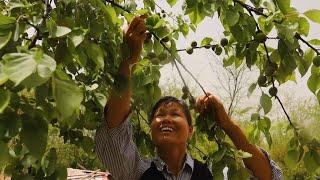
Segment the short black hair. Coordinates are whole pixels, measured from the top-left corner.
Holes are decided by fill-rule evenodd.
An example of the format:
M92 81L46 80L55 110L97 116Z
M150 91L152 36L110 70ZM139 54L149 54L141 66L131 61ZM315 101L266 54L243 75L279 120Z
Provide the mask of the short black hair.
M149 121L151 123L154 117L154 116L160 106L168 104L172 102L179 104L182 108L185 115L187 119L188 125L191 126L192 126L192 120L190 111L188 106L185 101L172 96L165 96L158 100L158 101L152 108Z

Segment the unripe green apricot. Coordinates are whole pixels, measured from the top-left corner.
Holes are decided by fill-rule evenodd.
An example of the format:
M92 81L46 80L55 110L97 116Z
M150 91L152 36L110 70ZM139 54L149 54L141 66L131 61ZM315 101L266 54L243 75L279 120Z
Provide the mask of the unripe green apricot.
M267 39L267 37L264 33L260 32L257 34L256 33L255 40L260 43L264 43Z
M268 65L265 70L265 74L268 76L272 76L275 72L277 69L277 64L273 63L272 63L268 64Z
M217 55L221 55L222 51L222 48L219 46L218 45L215 49L216 56Z
M192 49L193 48L197 47L197 42L196 41L192 41L191 44Z
M278 91L276 87L271 87L269 90L269 94L273 97L274 96L276 96Z
M189 92L188 87L184 86L183 86L182 91L185 95L186 94Z
M224 38L222 40L221 38L220 44L223 48L225 46L228 45L228 39Z
M184 93L181 98L185 100L186 99L188 98L188 94Z
M319 67L320 67L320 56L317 56L313 58L313 62L314 66Z
M258 81L258 85L264 87L265 86L267 81L267 77L265 76L259 76Z
M193 48L191 47L189 48L187 48L186 51L188 54L192 54L193 52Z

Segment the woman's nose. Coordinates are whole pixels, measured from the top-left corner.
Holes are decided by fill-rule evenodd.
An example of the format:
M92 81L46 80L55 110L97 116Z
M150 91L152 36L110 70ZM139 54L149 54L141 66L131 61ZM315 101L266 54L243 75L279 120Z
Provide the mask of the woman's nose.
M172 120L171 116L169 114L167 114L165 115L161 118L162 123L163 122L171 122Z

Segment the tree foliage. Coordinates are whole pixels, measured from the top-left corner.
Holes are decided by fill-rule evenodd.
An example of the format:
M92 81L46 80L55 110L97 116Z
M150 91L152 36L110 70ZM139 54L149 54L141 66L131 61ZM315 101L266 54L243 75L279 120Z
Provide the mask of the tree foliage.
M212 48L219 56L222 52L225 56L223 65L239 67L244 63L249 69L257 67L264 82L259 81L250 87L250 94L258 84L263 92L289 81L295 81L297 74L305 76L309 70L311 73L307 83L310 90L320 102L320 67L313 59L320 54L316 47L320 44L320 39L305 40L309 34L310 22L320 23L320 10L312 9L301 14L290 4L290 0L252 0L248 1L230 0L183 0L182 13L178 16L160 11L155 1L149 0L143 1L142 9L137 9L136 1L68 0L9 0L0 2L0 130L0 168L14 178L26 177L64 179L66 175L65 167L57 163L57 157L55 148L48 149L48 126L54 126L60 129L60 134L66 142L70 142L85 150L87 154L93 153L93 138L85 134L86 130L94 130L99 126L110 87L116 87L120 92L129 84L116 73L120 62L128 56L128 49L123 41L122 27L135 16L149 13L146 23L152 36L145 44L141 59L133 71L133 105L135 141L143 154L152 155L154 147L148 133L148 111L161 95L159 86L160 68L167 63L180 64L184 67L175 43L181 36L187 36L190 31L196 31L198 25L206 17L213 17L216 13L223 26L226 38L221 45L215 42L214 37L204 37L200 46L194 46L191 50L199 48ZM238 162L249 155L234 148L225 137L225 133L217 126L214 120L204 116L197 116L195 124L197 131L189 143L189 149L209 163L213 163L212 169L215 177L222 177L222 168L229 166L229 177L235 179L245 179L247 175L245 169ZM300 129L293 125L288 114L289 125L287 130L294 132L286 158L288 165L303 161L311 174L320 166L319 140L305 141L300 134ZM271 120L267 115L272 106L272 97L281 103L280 98L275 94L262 93L259 109L250 117L254 127L250 135L251 140L258 140L263 133L271 147L272 139L269 132ZM278 43L276 47L267 46L266 41L273 39ZM194 101L193 97L187 90L184 98L189 98L190 106ZM276 31L276 38L269 37L269 32ZM174 6L177 0L167 0L169 5ZM173 23L169 23L169 19L174 19ZM208 142L204 146L201 141ZM302 48L303 43L308 48Z

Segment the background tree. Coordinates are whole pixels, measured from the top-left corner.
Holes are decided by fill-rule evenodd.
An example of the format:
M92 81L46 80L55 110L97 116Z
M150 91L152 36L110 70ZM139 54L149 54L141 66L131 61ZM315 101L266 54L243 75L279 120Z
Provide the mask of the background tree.
M239 67L243 64L250 68L259 68L260 76L249 91L253 91L258 84L262 93L260 101L262 106L250 117L254 125L251 136L254 141L260 138L260 133L264 134L270 147L272 143L270 131L271 121L267 115L272 107L272 97L280 103L289 122L288 130L292 132L285 163L291 164L303 161L309 173L314 174L319 167L319 139L304 140L299 126L295 126L277 94L276 87L290 80L294 80L297 72L303 77L311 68L311 74L308 81L308 87L320 101L320 83L319 52L315 46L320 44L318 39L307 41L310 20L320 24L320 10L313 9L301 14L290 5L290 0L251 0L247 2L236 0L183 1L183 13L177 17L163 11L151 0L143 1L139 10L135 1L111 0L102 1L98 0L9 0L0 2L0 114L0 168L14 179L25 177L39 179L45 178L66 179L66 169L57 158L57 149L48 145L48 131L53 127L58 128L59 134L65 142L71 143L84 150L87 158L94 159L94 145L92 137L95 129L99 126L108 91L113 85L120 91L127 86L127 82L117 74L118 65L129 53L123 40L123 26L135 16L149 13L146 22L150 36L144 47L144 52L133 73L134 96L132 101L136 142L143 154L152 156L154 147L148 133L147 115L151 107L162 95L159 87L160 69L165 63L171 63L177 68L184 83L184 96L189 99L191 109L194 100L181 73L182 68L188 72L177 52L182 51L192 54L195 49L204 48L214 50L217 55L225 54L224 64ZM249 157L248 153L237 151L211 118L196 115L195 127L197 132L189 144L195 156L215 165L211 167L216 178L222 178L222 169L227 166L229 179L243 179L247 177L246 171L240 163L242 158ZM199 23L206 17L211 17L217 13L223 25L226 37L217 44L212 43L212 38L204 38L199 45L194 43L182 50L177 50L175 42L182 36L186 36L190 30L195 31ZM268 47L265 42L272 39L278 42L277 47ZM272 30L276 31L276 38L267 37ZM176 5L177 0L167 0L171 6ZM199 86L204 91L197 79L191 74ZM307 45L307 49L301 48L301 44Z

